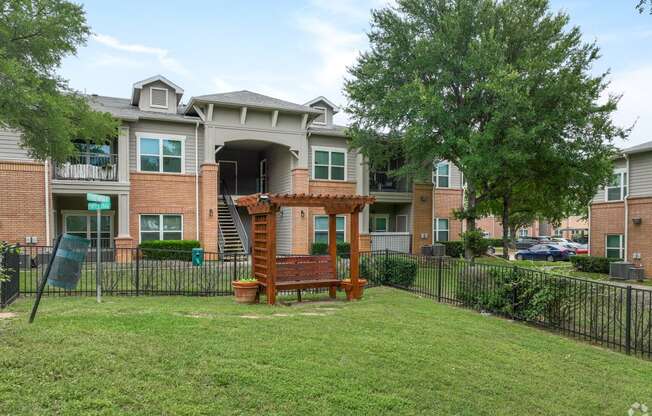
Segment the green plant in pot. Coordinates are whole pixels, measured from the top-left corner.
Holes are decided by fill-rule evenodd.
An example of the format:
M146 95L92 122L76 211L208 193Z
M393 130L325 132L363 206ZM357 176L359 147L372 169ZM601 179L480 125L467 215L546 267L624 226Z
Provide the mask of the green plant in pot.
M237 303L250 304L258 303L258 290L259 288L257 279L251 278L244 278L232 282L233 287L235 296L235 300Z

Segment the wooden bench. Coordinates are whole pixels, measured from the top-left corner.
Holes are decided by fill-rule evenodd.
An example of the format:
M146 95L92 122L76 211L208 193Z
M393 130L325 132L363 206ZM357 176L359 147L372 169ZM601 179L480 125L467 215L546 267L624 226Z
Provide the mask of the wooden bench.
M278 257L276 260L276 291L291 290L297 290L298 300L301 301L301 290L312 288L329 288L329 294L331 298L336 298L336 290L340 285L341 281L337 279L336 271L330 257L326 255L318 256L298 256ZM266 287L265 283L261 283L261 286Z

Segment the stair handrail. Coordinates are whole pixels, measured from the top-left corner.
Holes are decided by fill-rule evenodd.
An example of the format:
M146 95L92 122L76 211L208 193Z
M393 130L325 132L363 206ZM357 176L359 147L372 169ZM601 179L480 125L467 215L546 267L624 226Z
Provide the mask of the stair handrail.
M218 227L219 249L220 253L225 253L226 240L225 240L222 229L219 225Z
M232 197L229 191L228 187L223 179L221 181L220 192L228 208L233 220L236 227L236 230L240 239L245 253L249 253L249 245L248 236L245 230L239 214L236 207ZM221 226L220 231L221 233Z

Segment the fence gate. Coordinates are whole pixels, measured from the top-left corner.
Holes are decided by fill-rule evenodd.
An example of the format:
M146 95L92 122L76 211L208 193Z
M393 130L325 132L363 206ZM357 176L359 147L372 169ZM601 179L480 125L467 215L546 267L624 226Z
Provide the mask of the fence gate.
M7 271L9 276L9 280L0 282L0 308L3 308L12 303L19 295L20 279L20 261L19 254L16 252L8 250L0 257L3 266Z

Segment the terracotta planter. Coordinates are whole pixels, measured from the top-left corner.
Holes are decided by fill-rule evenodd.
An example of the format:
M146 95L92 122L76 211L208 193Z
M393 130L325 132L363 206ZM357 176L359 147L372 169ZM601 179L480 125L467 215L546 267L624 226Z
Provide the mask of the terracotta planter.
M350 279L343 279L341 285L346 292L347 300L357 300L363 297L364 288L367 283L367 279L358 279L359 293L357 297L354 297L353 286Z
M258 299L257 295L258 289L258 282L256 281L251 282L247 281L235 281L231 283L234 290L235 298L236 303L251 304L258 303Z

